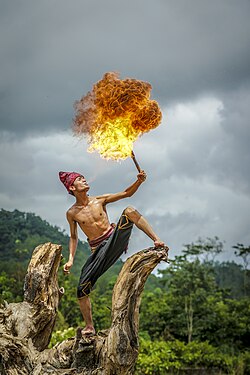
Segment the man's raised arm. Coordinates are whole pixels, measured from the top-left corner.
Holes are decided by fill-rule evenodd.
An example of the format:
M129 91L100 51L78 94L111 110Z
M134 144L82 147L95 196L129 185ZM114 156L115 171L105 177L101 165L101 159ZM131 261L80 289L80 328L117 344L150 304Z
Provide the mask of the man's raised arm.
M77 228L77 224L73 219L69 211L68 211L66 215L67 219L69 223L70 229L69 251L69 258L68 262L64 265L64 272L65 274L69 274L70 272L70 268L72 267L76 250L77 248L78 241Z
M104 202L102 203L106 204L114 202L124 198L131 197L138 189L141 184L145 181L147 176L146 175L145 171L141 171L137 176L137 180L131 185L122 192L117 193L113 194L106 194L96 198L104 199Z

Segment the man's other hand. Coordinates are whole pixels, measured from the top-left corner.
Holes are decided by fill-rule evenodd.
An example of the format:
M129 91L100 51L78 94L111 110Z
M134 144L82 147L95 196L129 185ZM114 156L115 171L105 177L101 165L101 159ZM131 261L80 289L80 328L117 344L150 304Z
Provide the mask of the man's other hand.
M144 182L146 180L147 176L144 170L142 170L137 176L137 177L140 182Z
M72 261L68 261L64 266L63 268L64 274L69 274L70 272L70 268L72 267L73 263Z

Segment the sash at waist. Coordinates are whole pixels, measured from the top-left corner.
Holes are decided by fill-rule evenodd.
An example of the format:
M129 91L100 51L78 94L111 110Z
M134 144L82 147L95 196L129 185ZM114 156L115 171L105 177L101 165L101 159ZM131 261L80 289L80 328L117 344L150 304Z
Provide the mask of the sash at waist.
M91 240L87 239L90 246L92 247L96 247L102 243L105 239L109 238L112 233L113 233L114 229L112 226L111 226L109 230L107 232L100 236L90 241Z

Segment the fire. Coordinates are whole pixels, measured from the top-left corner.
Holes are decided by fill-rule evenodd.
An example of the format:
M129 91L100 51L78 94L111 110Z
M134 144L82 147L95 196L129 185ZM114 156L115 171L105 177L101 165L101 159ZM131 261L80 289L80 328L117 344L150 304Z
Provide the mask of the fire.
M89 144L88 152L98 151L103 158L119 160L131 156L133 148L133 144L138 137L147 132L155 128L160 124L162 116L158 103L150 98L151 85L149 83L134 79L119 79L119 74L112 72L105 74L101 80L95 84L90 92L75 103L76 114L73 124L73 130L75 134L86 136Z

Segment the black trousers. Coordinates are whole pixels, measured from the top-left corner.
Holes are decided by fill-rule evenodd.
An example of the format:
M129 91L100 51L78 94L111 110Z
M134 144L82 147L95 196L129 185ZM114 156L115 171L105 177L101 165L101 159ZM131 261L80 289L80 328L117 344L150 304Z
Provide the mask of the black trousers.
M80 299L85 297L89 295L93 286L96 282L98 278L114 264L127 249L129 240L133 226L133 221L132 223L124 212L123 212L116 227L114 231L109 238L105 239L90 256L87 260L82 269L77 289L77 298Z

